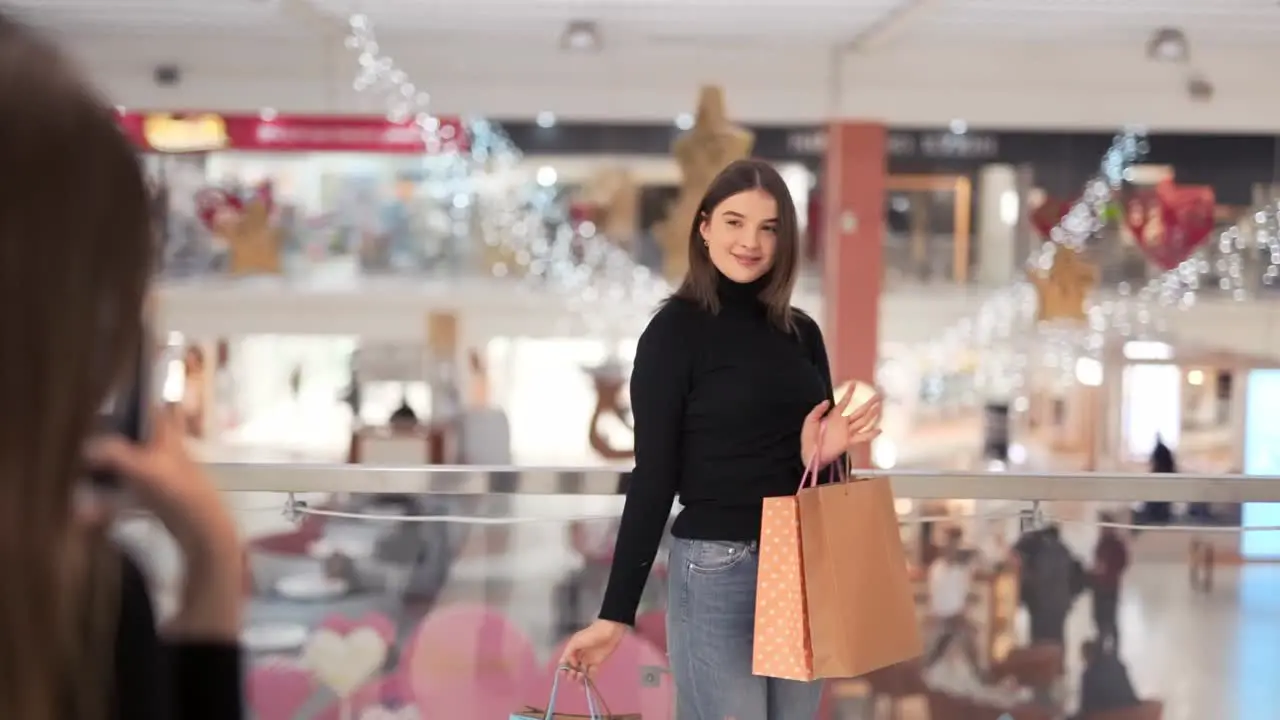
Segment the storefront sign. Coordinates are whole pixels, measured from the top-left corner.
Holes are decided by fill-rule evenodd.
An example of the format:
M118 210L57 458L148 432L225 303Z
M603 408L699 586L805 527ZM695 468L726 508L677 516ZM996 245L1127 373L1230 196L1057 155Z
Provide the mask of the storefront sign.
M221 115L201 113L180 115L162 114L125 114L120 117L122 127L141 148L158 152L178 153L226 150L281 152L437 153L466 149L467 139L460 122L455 119L439 119L434 141L429 142L421 128L413 123L394 123L382 118L314 116L274 116L269 119L255 115Z
M160 152L173 153L203 152L226 148L228 141L227 130L222 117L215 115L200 115L183 118L178 118L168 115L148 115L143 118L141 124L141 134L146 146Z
M978 134L942 132L917 133L911 132L890 132L887 141L887 150L890 157L908 158L915 157L934 159L975 159L986 160L995 159L999 152L999 142L997 136L989 134ZM826 149L826 132L822 130L794 132L787 136L787 149L797 155L822 155Z

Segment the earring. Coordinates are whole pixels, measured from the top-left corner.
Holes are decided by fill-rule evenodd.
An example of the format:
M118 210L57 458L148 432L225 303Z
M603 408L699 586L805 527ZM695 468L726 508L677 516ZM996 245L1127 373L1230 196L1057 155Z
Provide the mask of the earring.
M704 247L710 248L709 247L709 241L708 241L704 239Z

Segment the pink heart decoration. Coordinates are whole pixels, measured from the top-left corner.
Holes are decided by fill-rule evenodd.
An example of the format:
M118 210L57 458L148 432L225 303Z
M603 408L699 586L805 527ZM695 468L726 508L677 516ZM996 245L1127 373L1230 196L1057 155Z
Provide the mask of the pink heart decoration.
M399 708L383 707L366 708L358 716L358 720L422 720L422 717L417 707L413 706L404 706Z
M314 689L314 681L311 673L288 658L266 658L252 667L247 677L247 694L249 704L257 720L293 720L309 699Z
M359 688L347 698L337 700L323 709L311 720L345 720L350 717L361 719L368 712L393 708L410 708L416 712L417 708L412 699L412 692L409 688L405 677L399 673L374 680Z
M348 635L358 629L367 628L374 630L384 641L389 646L395 646L396 632L394 623L383 614L371 612L354 619L338 613L328 616L322 621L317 629L327 629L343 636Z
M474 720L508 720L512 711L524 706L522 695L531 678L537 676L538 657L528 636L501 611L486 606L457 604L443 607L428 615L415 632L402 657L402 666L416 702L425 720L452 720L459 717Z

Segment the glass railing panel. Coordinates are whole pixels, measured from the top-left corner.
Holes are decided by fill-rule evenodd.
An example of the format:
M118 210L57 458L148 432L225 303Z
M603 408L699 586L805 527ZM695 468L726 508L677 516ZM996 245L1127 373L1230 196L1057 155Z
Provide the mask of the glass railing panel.
M829 685L822 720L870 719L873 706L894 706L903 718L967 720L972 709L1021 718L1061 718L1110 693L1161 703L1165 720L1270 718L1280 693L1268 675L1276 657L1269 639L1280 633L1280 564L1280 534L1257 529L1277 525L1267 504L1220 502L1228 496L1280 502L1280 486L1265 480L1110 476L969 476L906 475L897 479L900 529L927 651L926 659ZM243 637L252 658L248 690L259 717L360 719L375 709L414 708L420 718L506 719L523 705L543 703L562 641L594 618L602 597L627 476L614 471L509 469L465 472L248 466L214 468L223 485L264 487L226 493L247 538L249 618ZM600 676L612 712L671 719L674 700L664 652L668 580L666 548L660 551L640 608L639 628ZM160 532L143 521L132 521L122 533L143 559L164 606L174 594L181 563ZM931 569L949 561L966 568L963 622L940 619L944 582ZM1106 627L1114 598L1115 652L1087 663L1085 644L1099 637L1099 612ZM1128 557L1115 592L1101 576L1117 542ZM1046 527L1056 527L1064 554L1044 551ZM1113 523L1111 549L1100 551L1101 519ZM979 498L949 499L942 491L965 485ZM1143 493L1164 502L1133 503Z

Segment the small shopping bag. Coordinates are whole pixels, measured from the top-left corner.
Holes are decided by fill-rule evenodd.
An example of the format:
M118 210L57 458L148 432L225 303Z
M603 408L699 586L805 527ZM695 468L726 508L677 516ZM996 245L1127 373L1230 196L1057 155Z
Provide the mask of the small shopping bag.
M805 596L814 677L824 678L852 678L923 655L923 646L915 603L889 478L878 477L867 479L841 479L834 483L802 488L797 495Z
M752 665L753 674L763 676L802 681L815 680L808 622L799 508L796 496L767 497L763 504L759 546ZM808 464L801 478L800 487L804 488L816 478L816 455Z
M598 691L590 680L586 680L584 684L587 700L588 715L556 713L555 707L560 681L568 667L561 667L555 676L546 708L528 707L511 715L509 720L641 720L641 716L637 714L615 715L611 714L600 696Z

